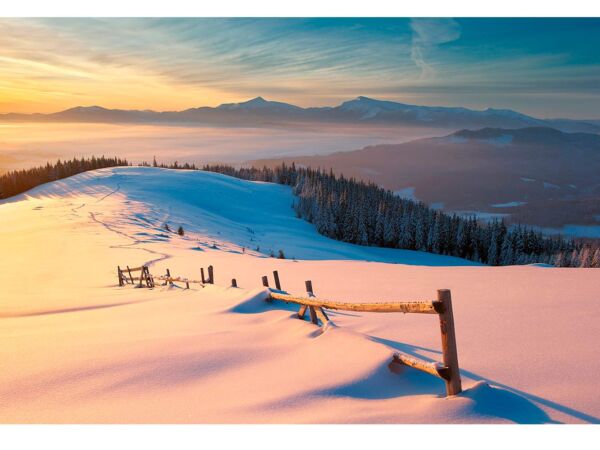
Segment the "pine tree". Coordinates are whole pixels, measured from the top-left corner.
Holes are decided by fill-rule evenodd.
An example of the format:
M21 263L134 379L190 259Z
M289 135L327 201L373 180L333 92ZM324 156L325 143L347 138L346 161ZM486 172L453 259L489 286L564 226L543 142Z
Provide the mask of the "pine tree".
M583 268L587 268L591 267L592 257L593 256L588 246L585 246L581 251L579 255L579 267Z
M591 267L596 268L600 268L600 247L598 248L596 248L593 254L592 259L590 266Z
M514 257L513 244L512 240L514 235L510 233L507 233L504 238L501 248L500 265L514 265Z

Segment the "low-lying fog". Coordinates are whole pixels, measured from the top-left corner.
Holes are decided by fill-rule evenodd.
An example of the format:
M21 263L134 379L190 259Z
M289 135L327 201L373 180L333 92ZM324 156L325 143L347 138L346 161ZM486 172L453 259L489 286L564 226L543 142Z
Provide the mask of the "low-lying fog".
M69 158L75 156L100 155L125 157L135 163L145 160L150 161L154 155L161 162L192 162L199 164L210 162L220 162L235 163L253 159L302 155L326 154L339 151L350 151L369 145L385 143L399 143L422 137L446 134L446 130L427 128L377 127L363 126L306 124L287 128L227 128L128 124L124 125L79 123L0 123L0 171L31 166L59 158Z

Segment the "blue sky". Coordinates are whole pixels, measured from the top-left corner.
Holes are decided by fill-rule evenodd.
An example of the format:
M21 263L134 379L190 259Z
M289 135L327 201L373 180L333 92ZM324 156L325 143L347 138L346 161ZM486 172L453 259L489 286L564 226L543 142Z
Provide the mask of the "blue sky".
M482 109L489 107L513 109L541 117L600 118L600 19L351 19L191 19L0 19L0 112L50 112L78 105L98 104L109 107L167 110L240 101L257 96L308 106L332 105L360 95L418 104L460 106Z

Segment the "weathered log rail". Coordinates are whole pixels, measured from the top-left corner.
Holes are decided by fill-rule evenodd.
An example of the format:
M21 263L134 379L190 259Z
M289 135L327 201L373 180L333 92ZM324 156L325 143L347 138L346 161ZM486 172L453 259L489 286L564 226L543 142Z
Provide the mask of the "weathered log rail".
M307 297L298 297L282 292L278 274L276 270L273 274L277 285L277 291L270 289L268 301L277 300L300 305L297 317L303 319L308 309L312 322L318 325L319 320L323 326L330 320L325 310L333 310L357 312L396 313L437 314L439 319L443 362L431 362L397 352L393 356L392 364L402 364L441 378L446 383L446 391L448 396L459 394L462 390L459 367L451 295L450 290L445 289L437 290L437 299L424 301L372 302L365 302L355 303L332 301L315 297L311 281L307 279L306 284ZM264 286L268 287L268 277L263 275L262 280Z
M299 297L274 292L270 292L270 299L279 300L289 303L296 303L296 304L323 308L335 310L385 313L390 312L438 314L437 309L443 308L440 302L415 301L405 302L389 302L355 303L338 302L322 299Z
M442 362L425 361L418 358L400 353L394 353L391 364L397 364L411 367L442 379L445 383L448 396L459 394L462 390L458 360L451 294L450 290L444 289L438 290L436 300L384 302L370 302L350 303L317 298L314 293L311 280L307 280L305 284L307 296L303 297L291 295L282 290L278 272L274 270L273 275L276 289L269 288L268 276L261 277L262 285L268 289L267 301L276 300L299 305L298 318L303 320L308 310L312 323L325 326L331 321L325 310L378 313L398 313L437 314L439 319L443 360ZM118 266L118 275L119 285L134 284L139 280L138 287L155 287L155 281L162 281L164 285L172 285L176 282L186 284L186 289L190 289L190 284L198 284L202 287L208 284L214 284L214 266L208 266L208 277L205 277L204 267L200 271L202 280L196 280L171 276L169 269L166 269L166 275L160 276L151 275L147 266L122 269ZM231 279L231 287L237 288L237 279ZM139 276L133 277L134 272L140 272Z

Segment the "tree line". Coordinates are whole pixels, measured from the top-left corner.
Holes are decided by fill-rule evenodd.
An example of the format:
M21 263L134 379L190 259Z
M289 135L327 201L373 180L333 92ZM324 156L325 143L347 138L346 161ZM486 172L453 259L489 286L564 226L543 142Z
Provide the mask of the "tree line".
M0 198L7 198L22 193L39 185L49 182L58 180L87 171L102 168L118 166L128 166L127 159L116 158L98 157L93 156L90 158L75 158L63 161L59 159L54 164L48 163L45 165L28 169L16 170L10 171L4 174L0 175Z
M464 217L435 210L420 202L402 198L376 185L318 170L282 164L273 168L244 167L240 168L224 165L204 165L203 170L212 171L247 180L273 182L291 186L296 197L293 207L298 217L313 223L319 233L334 239L355 244L425 251L433 253L458 257L491 265L505 265L543 263L563 267L600 267L600 246L596 243L585 243L559 236L554 237L546 236L530 227L519 225L509 227L501 220L482 222L473 217Z

